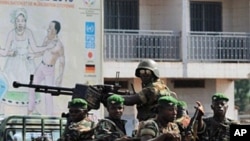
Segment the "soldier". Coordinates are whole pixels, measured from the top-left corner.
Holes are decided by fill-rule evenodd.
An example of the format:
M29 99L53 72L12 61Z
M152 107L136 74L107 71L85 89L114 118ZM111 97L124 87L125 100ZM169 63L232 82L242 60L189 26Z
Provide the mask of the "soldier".
M182 141L193 141L195 140L197 135L196 134L196 128L191 127L190 130L188 126L192 126L189 124L193 124L189 121L191 121L191 117L188 115L188 111L186 102L184 101L179 100L177 104L177 118L175 122L176 122L178 126L182 137ZM193 123L195 124L195 122ZM193 126L195 127L197 126Z
M151 59L147 59L140 62L138 66L135 71L135 76L140 78L142 82L142 90L136 94L132 95L127 95L123 96L125 100L125 105L130 106L137 104L137 119L140 121L138 122L143 121L152 118L154 118L156 114L152 110L156 105L158 98L165 95L169 95L172 93L171 92L167 86L165 85L163 81L159 79L159 71L157 65L155 61Z
M93 140L94 131L95 127L95 123L88 118L88 106L87 102L83 99L79 98L74 98L73 100L68 103L69 113L68 122L65 128L65 130L63 134L63 137L57 141L80 141L85 140L83 141Z
M140 130L139 128L138 131L139 137L141 137L141 141L146 141L150 140L155 141L181 141L181 136L180 131L177 124L174 121L176 120L177 110L177 102L178 102L174 97L170 96L164 96L160 98L159 98L158 102L157 113L157 117L153 119L149 119L149 120L143 122L143 125Z
M124 99L122 96L115 94L111 95L113 96L108 97L107 102L107 107L106 107L109 114L107 118L106 116L105 119L101 119L98 123L96 127L95 134L95 140L100 141L116 141L120 140L125 141L132 141L126 134L126 132L125 125L127 121L122 119L121 118L123 114L124 108Z
M198 107L200 111L201 114L199 114L198 120L198 136L200 141L229 141L230 139L230 125L233 124L237 124L239 123L235 121L226 117L226 113L228 108L228 103L229 99L222 93L217 93L212 96L212 101L211 108L213 111L213 115L212 117L204 118L202 121L202 116L204 115L204 111L203 107L200 102L196 102L198 103Z

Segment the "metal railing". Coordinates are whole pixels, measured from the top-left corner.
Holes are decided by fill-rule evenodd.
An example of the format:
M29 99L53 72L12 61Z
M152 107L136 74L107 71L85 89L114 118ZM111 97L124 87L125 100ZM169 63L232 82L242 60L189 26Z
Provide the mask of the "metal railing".
M181 36L180 32L167 31L141 30L105 30L104 37L104 61L135 61L140 60L145 58L149 58L153 59L157 61L182 61L183 59L182 54L186 54L188 62L196 61L211 62L250 62L250 38L249 33L223 32L190 32L187 37L186 52L182 52L184 47L181 46Z
M66 118L57 117L45 116L29 116L17 115L13 115L11 116L6 117L1 121L0 128L0 141L6 141L8 140L8 136L13 134L13 130L23 141L30 141L34 139L34 138L47 136L51 140L55 141L62 136L65 127L67 122Z
M104 43L104 58L107 62L108 60L125 61L133 61L140 60L146 58L150 58L156 60L166 61L166 60L170 61L172 60L173 61L180 60L180 33L178 33L171 31L154 31L132 30L105 30Z
M250 40L250 34L246 33L226 32L190 32L189 36L188 37L188 45L187 52L188 60L191 61L201 61L232 62L249 62L250 60L250 48L249 44Z

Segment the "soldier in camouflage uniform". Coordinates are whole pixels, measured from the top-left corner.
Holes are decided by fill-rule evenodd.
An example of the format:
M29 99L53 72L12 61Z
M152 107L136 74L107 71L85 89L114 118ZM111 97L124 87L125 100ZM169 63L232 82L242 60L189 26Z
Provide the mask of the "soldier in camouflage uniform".
M189 124L191 124L190 121L191 121L191 117L188 115L188 111L186 102L184 101L179 100L177 104L177 118L175 122L176 122L180 130L181 135L182 137L182 141L195 141L196 139L196 132L197 132L195 128L191 129L188 129ZM186 131L189 130L191 131Z
M212 117L204 118L202 121L202 116L204 113L203 107L200 102L198 102L199 108L202 114L199 115L198 120L199 118L198 125L198 132L199 140L202 141L230 141L230 125L233 124L237 124L239 123L235 121L226 117L226 113L228 108L228 103L229 99L223 94L221 93L217 93L212 96L212 103L211 107L213 111L214 115Z
M100 141L132 141L126 134L126 132L125 125L127 121L122 119L121 118L123 114L124 108L124 99L122 96L115 94L111 95L113 96L108 97L107 102L107 107L106 107L109 114L107 118L106 116L105 119L100 119L96 127L95 134L95 140Z
M146 141L150 140L155 141L181 141L181 136L180 131L177 124L175 123L177 112L177 102L178 102L174 97L170 96L162 96L158 101L157 113L157 117L153 119L149 119L149 120L143 122L143 126L139 129L138 130L139 136L141 139L141 141Z
M68 103L69 113L68 121L63 134L63 137L58 140L61 141L86 141L90 140L89 141L93 139L95 124L95 123L88 118L88 106L87 102L83 99L79 98L74 98L73 100Z
M151 59L146 59L148 60L142 60L139 64L135 71L135 76L140 78L142 82L142 90L139 92L133 95L127 95L123 96L125 99L125 105L130 106L134 105L135 103L137 106L137 118L139 121L143 121L152 118L154 118L156 114L151 110L156 106L158 98L165 95L169 95L172 93L171 92L161 79L159 79L159 71L157 65L155 61Z

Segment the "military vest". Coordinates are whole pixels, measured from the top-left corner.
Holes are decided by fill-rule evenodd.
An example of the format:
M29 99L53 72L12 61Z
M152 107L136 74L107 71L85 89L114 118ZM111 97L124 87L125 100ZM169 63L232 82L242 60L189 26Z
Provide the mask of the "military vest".
M204 119L205 125L205 129L202 133L198 133L199 137L202 141L230 141L230 125L233 124L237 124L237 122L228 118L225 119L225 121L220 123L220 122L215 121L213 117L209 117L209 118Z
M143 121L147 120L151 118L154 118L156 114L155 110L157 103L158 98L162 96L168 95L172 95L170 94L174 92L171 92L169 89L159 78L157 81L145 87L138 93L143 104L137 105L137 112L138 110L137 118L139 121Z
M162 134L169 132L173 132L180 133L180 131L177 124L173 122L169 122L167 127L164 127L158 124L156 120L152 119L149 120L140 122L140 127L138 128L137 137L140 137L144 135L152 135L153 139L154 138Z
M123 132L125 131L123 131L111 120L106 118L104 119L99 120L99 121L96 127L95 134L95 139L103 141L105 140L106 141L113 141L118 138L120 138L126 135L127 134ZM123 124L122 126L126 127L125 126L126 120L121 120L122 123L123 121Z
M84 119L84 120L77 122L72 122L68 123L65 129L64 134L63 141L82 141L82 140L86 141L91 140L93 139L94 131L95 124L94 121Z

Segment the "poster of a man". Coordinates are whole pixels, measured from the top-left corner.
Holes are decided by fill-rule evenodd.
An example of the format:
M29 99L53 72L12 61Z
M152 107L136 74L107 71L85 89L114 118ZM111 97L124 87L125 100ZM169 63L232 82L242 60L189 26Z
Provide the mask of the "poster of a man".
M34 79L33 84L40 84L44 79L45 85L52 86L61 86L63 75L65 63L64 48L63 44L57 36L61 29L61 24L57 21L51 21L47 30L48 34L44 41L43 45L46 46L46 45L51 43L52 41L56 45L52 48L47 49L42 52L39 52L38 55L42 55L42 59L34 74ZM53 115L53 98L51 94L46 94L45 97L46 115ZM29 93L29 97L28 112L29 115L33 113L35 109L35 89L30 89ZM55 81L55 67L57 60L59 63L59 73ZM29 56L30 59L33 56Z

